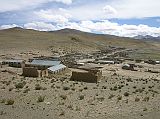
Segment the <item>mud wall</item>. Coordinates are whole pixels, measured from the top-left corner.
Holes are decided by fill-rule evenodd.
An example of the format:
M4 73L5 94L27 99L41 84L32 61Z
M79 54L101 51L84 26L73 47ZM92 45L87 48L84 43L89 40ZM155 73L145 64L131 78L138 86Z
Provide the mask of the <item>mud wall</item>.
M71 80L75 81L79 81L91 83L96 83L100 80L102 76L101 72L98 72L95 74L91 72L77 72L73 71L72 73Z
M37 68L31 67L26 67L24 68L23 69L23 74L22 75L26 77L39 77L40 76Z

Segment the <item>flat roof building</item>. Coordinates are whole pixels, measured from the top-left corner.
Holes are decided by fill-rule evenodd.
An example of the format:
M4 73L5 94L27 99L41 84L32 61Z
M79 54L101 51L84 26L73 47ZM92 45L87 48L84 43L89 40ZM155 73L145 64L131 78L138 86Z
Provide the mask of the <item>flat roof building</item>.
M59 73L65 71L66 67L65 65L61 64L58 65L47 68L49 69L47 70L51 73Z
M31 63L31 64L36 65L50 66L53 66L58 65L62 62L61 61L57 61L45 60L33 60Z
M30 63L26 63L26 65L24 66L29 67L36 67L40 70L43 70L53 66L59 65L61 62L62 61L58 61L44 60L34 60Z
M6 60L2 62L3 65L7 64L11 67L14 67L21 68L25 66L25 61L24 60L16 59L12 59L10 60Z

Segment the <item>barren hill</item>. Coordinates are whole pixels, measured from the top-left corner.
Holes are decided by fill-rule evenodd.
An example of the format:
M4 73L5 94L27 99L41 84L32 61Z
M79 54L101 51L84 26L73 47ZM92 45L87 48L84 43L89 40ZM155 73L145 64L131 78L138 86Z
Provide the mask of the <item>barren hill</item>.
M139 49L142 51L146 51L142 54L149 53L155 53L154 57L159 55L157 49L160 49L160 44L159 44L155 42L147 42L133 39L129 38L119 37L110 35L96 34L78 31L79 30L69 29L64 29L56 31L50 32L43 32L32 30L28 30L15 27L17 28L13 28L0 31L0 46L1 54L2 54L13 51L16 52L32 51L47 52L54 51L60 51L58 50L65 51L88 52L101 49L107 46L112 46L123 47L133 49Z

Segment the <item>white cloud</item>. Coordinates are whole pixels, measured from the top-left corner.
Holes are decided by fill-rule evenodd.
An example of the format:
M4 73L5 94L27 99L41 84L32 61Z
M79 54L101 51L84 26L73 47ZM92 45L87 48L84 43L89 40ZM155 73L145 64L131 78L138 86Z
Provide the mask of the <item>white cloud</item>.
M106 5L103 9L106 14L108 15L112 15L117 14L117 12L114 8L109 5Z
M28 29L32 29L42 31L51 31L56 30L56 27L53 25L48 23L40 22L34 22L30 23L24 24L24 28Z
M114 35L118 36L131 37L138 35L147 35L156 36L160 36L160 28L152 27L148 27L150 26L141 24L139 25L126 25L128 24L120 25L121 24L111 22L107 20L103 20L105 21L94 22L90 21L82 21L80 24L79 22L79 26L83 28L88 29L93 32L97 32L101 33Z
M35 16L36 14L38 18L39 16L39 19L47 22L54 22L59 24L63 24L68 22L69 20L70 17L71 19L71 15L67 13L68 12L64 9L60 8L58 10L52 9L46 10L42 10L34 12Z
M40 22L35 22L24 24L24 26L23 27L27 29L32 29L42 31L52 31L61 29L66 28L76 29L79 30L87 32L91 32L107 34L116 35L116 36L133 37L139 35L147 35L156 36L160 36L160 26L159 28L153 27L149 27L151 26L141 24L139 25L129 25L125 24L121 25L117 23L111 22L107 20L99 21L95 22L91 21L87 20L89 21L73 22L67 22L63 24L56 24L54 25L50 23ZM2 25L0 28L1 29L5 29L15 27L17 27L17 25L15 24L11 25Z
M8 25L2 25L0 26L0 30L5 29L14 28L15 27L19 27L19 26L15 24L12 24Z
M107 20L103 20L105 21L98 22L86 21L82 21L80 25L83 27L91 29L93 31L101 32L109 30L107 31L111 31L119 27L117 27L118 25L119 24L110 22Z
M110 5L115 8L118 12L118 15L117 13L116 18L136 18L153 17L160 16L160 6L159 8L160 4L160 0L153 0L155 1L151 0L112 0L114 1L109 1L109 5Z
M30 7L35 7L40 5L44 3L53 2L59 2L64 4L68 4L67 5L72 3L72 0L0 0L0 12L4 12L8 11L19 10Z
M104 4L93 4L89 5L91 4L82 5L74 7L74 6L70 8L67 9L68 13L71 14L73 19L78 21L79 19L79 21L82 20L99 20L103 19L114 18L116 14L117 13L115 9L109 5L107 5L103 3Z
M92 2L92 4L85 4L74 6L67 8L68 12L72 15L74 19L79 20L98 20L114 18L121 18L123 19L136 18L155 17L160 16L160 0L122 0L106 0L106 2L102 2L99 0L99 2Z
M25 28L33 29L43 31L51 31L60 29L67 28L75 29L87 32L95 32L99 33L115 35L117 36L132 37L139 35L147 35L156 36L160 36L160 28L152 27L150 27L146 25L141 24L139 25L126 25L128 24L120 25L121 24L111 22L107 20L105 20L103 21L96 22L90 21L72 22L67 22L66 24L53 26L52 24L51 24L40 22L29 23L24 25Z
M67 28L74 29L86 32L91 32L91 29L90 29L86 27L81 26L79 23L73 22L69 22L63 26L59 27L60 29Z
M72 0L49 0L52 1L61 2L65 4L71 4L72 2Z

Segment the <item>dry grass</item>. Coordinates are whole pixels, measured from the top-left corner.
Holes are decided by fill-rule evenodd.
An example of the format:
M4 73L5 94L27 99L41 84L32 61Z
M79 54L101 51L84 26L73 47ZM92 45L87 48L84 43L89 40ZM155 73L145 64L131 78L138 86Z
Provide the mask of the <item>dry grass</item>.
M32 49L36 49L42 51L47 51L49 49L55 52L59 51L60 49L69 52L75 51L76 52L93 51L98 49L102 49L103 47L108 45L112 46L116 46L130 48L135 49L140 49L144 52L141 56L145 57L149 55L150 54L150 58L152 57L159 56L159 51L156 49L160 49L160 45L156 45L158 44L153 42L151 43L147 43L143 41L135 40L128 38L124 38L107 35L99 35L86 33L78 31L72 30L67 29L65 30L54 32L42 32L31 30L27 30L16 28L12 28L14 29L2 30L0 32L0 45L2 50L7 49L5 50L11 51L15 50L19 51L23 51ZM139 57L139 51L138 51L132 56L135 57ZM148 49L148 53L146 54L145 55L146 48ZM154 55L151 55L154 50Z

